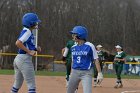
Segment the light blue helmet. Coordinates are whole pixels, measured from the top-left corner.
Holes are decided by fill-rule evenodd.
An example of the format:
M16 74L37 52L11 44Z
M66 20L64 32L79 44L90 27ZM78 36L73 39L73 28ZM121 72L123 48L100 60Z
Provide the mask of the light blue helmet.
M23 26L27 27L28 28L29 28L36 25L37 21L38 23L41 22L38 17L37 14L33 13L27 13L23 16L22 21Z
M72 31L69 32L72 34L77 34L77 37L80 39L86 40L88 36L88 31L85 27L81 26L75 26Z

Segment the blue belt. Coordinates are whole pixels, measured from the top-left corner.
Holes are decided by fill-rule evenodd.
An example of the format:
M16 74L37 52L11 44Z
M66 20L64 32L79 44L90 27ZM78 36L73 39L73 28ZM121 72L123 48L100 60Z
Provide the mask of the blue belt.
M27 54L27 52L18 52L18 54Z

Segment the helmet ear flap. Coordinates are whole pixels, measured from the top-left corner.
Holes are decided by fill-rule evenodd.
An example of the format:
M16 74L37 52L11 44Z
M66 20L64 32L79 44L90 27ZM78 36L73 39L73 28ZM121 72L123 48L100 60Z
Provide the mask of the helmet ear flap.
M30 26L32 27L36 25L36 22L32 22L34 21L30 22Z
M80 39L80 37L78 36L75 37L78 39Z
M76 36L77 39L81 39L80 36ZM86 39L82 39L82 40L86 41Z

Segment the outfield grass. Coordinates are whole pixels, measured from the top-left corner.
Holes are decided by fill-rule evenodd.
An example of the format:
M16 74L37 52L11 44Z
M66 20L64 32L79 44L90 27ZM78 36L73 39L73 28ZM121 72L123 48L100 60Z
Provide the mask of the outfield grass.
M0 70L0 75L13 75L14 74L14 70Z
M65 76L65 72L58 72L44 71L36 71L35 73L36 75L47 76ZM14 70L0 70L0 75L13 75L14 74Z
M65 72L58 72L44 71L38 71L37 70L36 75L43 76L65 76ZM14 75L14 70L0 70L0 75ZM140 76L134 75L122 75L122 78L133 79L140 79ZM116 78L116 75L114 74L104 74L104 78Z

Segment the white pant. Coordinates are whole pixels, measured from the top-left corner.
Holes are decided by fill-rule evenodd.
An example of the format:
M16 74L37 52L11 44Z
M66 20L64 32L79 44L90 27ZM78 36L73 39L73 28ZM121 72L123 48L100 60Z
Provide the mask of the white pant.
M34 67L32 61L32 56L31 56L27 54L18 54L15 59L14 62L15 77L15 81L13 85L13 87L18 88L16 89L20 89L22 85L24 78L25 80L26 81L29 92L30 93L31 88L32 89L35 89L35 78Z
M81 81L82 81L83 91L85 93L92 93L92 78L93 68L89 69L91 70L78 70L72 69L72 71L68 86L67 91L67 93L75 93L76 88L77 89L80 82Z

